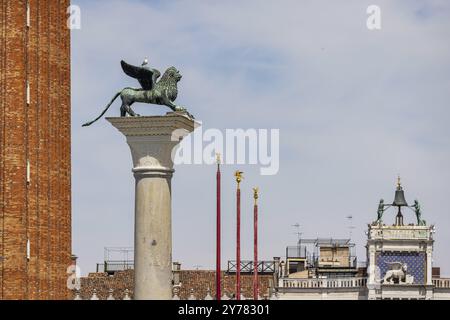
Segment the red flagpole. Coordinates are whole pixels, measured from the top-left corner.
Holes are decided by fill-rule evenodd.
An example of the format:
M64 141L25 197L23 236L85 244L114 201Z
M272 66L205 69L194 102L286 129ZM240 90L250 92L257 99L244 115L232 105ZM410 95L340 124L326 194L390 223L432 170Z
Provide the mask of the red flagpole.
M254 269L253 288L253 292L254 300L258 300L258 207L257 203L258 195L258 188L254 188L254 221Z
M216 242L216 300L219 301L221 300L221 183L220 160L220 156L218 153L217 158L217 168L216 181L217 185L216 186L217 193L216 214L217 212L216 221L216 237L217 235Z
M240 300L241 293L240 272L240 217L240 183L242 179L242 172L236 170L235 177L236 175L237 187L237 237L236 244L237 242L236 255L236 300Z

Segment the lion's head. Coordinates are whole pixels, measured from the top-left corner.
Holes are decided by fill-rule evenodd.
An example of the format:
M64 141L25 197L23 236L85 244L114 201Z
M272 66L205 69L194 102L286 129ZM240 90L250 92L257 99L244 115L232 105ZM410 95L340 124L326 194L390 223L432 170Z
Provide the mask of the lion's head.
M181 80L182 76L178 70L175 67L171 66L173 67L169 67L164 73L160 81L160 82L165 83L169 83L174 81L177 82Z
M170 100L173 101L176 99L178 93L177 84L180 80L182 76L176 68L172 66L173 67L170 67L166 70L161 78L161 80L157 82L157 87L161 90L166 90L167 95Z

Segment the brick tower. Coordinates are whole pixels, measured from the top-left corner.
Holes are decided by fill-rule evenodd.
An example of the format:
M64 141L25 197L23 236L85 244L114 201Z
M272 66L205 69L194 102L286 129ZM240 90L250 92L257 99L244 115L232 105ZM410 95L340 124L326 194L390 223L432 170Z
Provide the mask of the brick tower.
M66 27L68 0L0 0L0 280L0 299L68 299L66 270L71 263L71 244L70 105L70 30Z

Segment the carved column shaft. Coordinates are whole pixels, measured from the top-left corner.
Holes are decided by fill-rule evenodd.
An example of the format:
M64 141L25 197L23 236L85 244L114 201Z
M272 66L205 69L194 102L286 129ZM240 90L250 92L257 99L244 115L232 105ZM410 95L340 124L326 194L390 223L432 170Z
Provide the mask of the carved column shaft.
M135 211L134 300L172 300L172 234L171 211L171 179L174 171L171 155L174 148L180 141L183 136L193 131L194 127L193 121L179 114L170 113L165 116L116 118L108 118L112 125L125 135L132 154L135 183Z
M426 265L427 263L426 270L426 284L428 285L432 285L432 245L430 245L427 247L426 254L427 254L426 259Z

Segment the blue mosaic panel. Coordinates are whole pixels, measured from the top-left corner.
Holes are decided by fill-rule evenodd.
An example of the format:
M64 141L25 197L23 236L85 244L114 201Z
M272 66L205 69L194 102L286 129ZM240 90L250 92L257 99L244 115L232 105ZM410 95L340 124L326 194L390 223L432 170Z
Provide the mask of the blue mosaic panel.
M380 271L381 278L384 278L385 273L390 269L389 263L397 262L406 263L407 267L407 274L414 276L414 284L425 284L426 260L425 253L395 252L382 252L376 254L376 265L379 267Z

